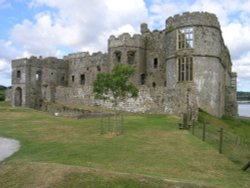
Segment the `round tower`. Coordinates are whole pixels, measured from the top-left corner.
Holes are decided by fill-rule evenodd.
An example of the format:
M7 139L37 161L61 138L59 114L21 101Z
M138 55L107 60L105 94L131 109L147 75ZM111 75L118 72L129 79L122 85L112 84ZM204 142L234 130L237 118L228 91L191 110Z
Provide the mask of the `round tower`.
M165 34L166 38L166 67L167 87L170 88L179 90L184 93L187 92L187 99L182 99L186 104L188 108L194 105L208 112L217 116L221 116L224 114L225 98L225 86L226 82L225 78L225 74L228 74L229 70L226 70L225 66L227 59L223 59L222 54L225 47L221 32L220 25L216 16L206 12L195 12L191 13L187 12L180 15L176 15L167 19L166 22Z

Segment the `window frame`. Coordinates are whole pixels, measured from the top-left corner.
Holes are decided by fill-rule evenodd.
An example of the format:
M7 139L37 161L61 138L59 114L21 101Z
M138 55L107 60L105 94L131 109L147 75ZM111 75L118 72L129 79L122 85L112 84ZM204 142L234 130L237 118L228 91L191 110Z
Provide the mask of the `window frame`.
M194 28L192 27L185 27L177 29L177 50L188 49L193 49L194 47Z
M193 82L194 78L194 68L193 57L191 56L182 56L177 58L177 74L178 82L182 83L183 82Z

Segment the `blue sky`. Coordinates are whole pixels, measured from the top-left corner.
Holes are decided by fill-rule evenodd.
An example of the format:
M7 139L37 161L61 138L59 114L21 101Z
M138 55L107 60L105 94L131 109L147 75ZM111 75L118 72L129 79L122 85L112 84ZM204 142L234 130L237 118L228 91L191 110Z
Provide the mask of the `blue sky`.
M124 32L135 33L139 33L140 23L147 22L151 30L164 28L166 18L173 15L188 11L206 11L216 14L220 22L224 40L230 51L233 64L233 71L238 72L238 91L250 91L250 0L143 0L51 0L0 0L0 84L7 86L11 85L11 60L16 58L27 57L31 55L40 56L51 56L62 57L68 53L82 51L107 51L107 39L111 34L118 35Z

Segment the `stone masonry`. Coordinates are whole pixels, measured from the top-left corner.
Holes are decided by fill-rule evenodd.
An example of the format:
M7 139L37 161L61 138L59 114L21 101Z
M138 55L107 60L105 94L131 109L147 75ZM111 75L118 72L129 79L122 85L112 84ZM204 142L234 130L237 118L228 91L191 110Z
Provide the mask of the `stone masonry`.
M98 52L91 55L87 52L83 52L70 54L61 59L50 57L46 58L38 57L25 58L12 61L12 97L11 101L13 106L21 106L39 109L47 102L52 102L64 104L100 105L111 107L110 103L103 101L95 100L92 91L92 84L99 72L111 72L113 65L118 63L129 64L134 67L135 73L130 80L139 88L139 97L136 99L130 99L119 104L119 108L122 110L147 113L163 113L179 115L188 111L195 111L199 108L219 117L223 115L237 115L236 90L236 82L237 74L231 71L232 64L229 52L223 41L220 25L216 16L206 12L187 12L180 15L176 15L167 19L165 29L161 30L150 31L146 23L141 24L141 34L136 34L131 37L129 33L124 33L117 37L111 35L108 40L108 52L104 53Z

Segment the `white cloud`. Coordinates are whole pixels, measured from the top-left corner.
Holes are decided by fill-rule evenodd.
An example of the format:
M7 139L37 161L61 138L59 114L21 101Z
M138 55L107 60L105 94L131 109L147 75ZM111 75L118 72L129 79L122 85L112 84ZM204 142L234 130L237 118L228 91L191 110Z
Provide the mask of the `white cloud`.
M17 24L12 31L12 39L27 51L36 55L42 54L43 55L56 55L58 51L58 46L70 47L77 51L84 49L97 50L106 50L107 46L107 40L108 38L107 33L112 34L112 31L117 30L117 28L123 28L124 33L136 30L135 27L139 28L140 23L147 19L147 10L143 0L128 0L124 1L110 0L105 0L101 1L97 0L88 1L86 0L82 1L76 0L64 0L63 2L59 0L32 0L29 7L46 6L58 10L52 13L48 11L37 14L34 21L28 20L24 20L21 24ZM106 40L102 39L105 35Z
M250 50L250 0L196 0L192 1L184 0L177 1L173 0L151 0L146 8L145 1L141 0L80 0L30 0L30 8L35 9L42 7L48 11L41 12L36 15L34 19L27 19L13 27L12 31L11 38L14 43L19 45L25 53L20 53L19 56L39 55L48 56L63 56L65 52L65 48L71 51L106 51L108 37L113 34L118 35L124 32L137 33L141 22L148 22L151 29L163 29L164 27L166 18L182 12L191 11L207 11L216 14L222 27L225 43L229 48L232 55L233 67L237 72L240 81L239 88L246 88L247 79L249 79L249 73L245 70L249 70L248 62ZM13 52L12 45L2 44L0 40L0 46L5 48L9 54L6 59L9 60L10 56ZM0 6L8 4L6 0L0 0Z

